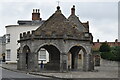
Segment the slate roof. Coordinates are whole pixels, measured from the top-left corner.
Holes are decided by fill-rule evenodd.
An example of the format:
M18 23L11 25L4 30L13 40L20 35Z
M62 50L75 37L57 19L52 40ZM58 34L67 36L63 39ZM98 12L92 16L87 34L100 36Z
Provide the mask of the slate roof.
M73 37L82 38L84 32L80 31L77 26L79 25L75 25L72 23L62 14L60 8L59 10L57 6L57 11L47 20L37 29L36 28L35 35L38 36L45 36L43 37L50 36L52 39L53 35L57 36L57 38L66 36Z

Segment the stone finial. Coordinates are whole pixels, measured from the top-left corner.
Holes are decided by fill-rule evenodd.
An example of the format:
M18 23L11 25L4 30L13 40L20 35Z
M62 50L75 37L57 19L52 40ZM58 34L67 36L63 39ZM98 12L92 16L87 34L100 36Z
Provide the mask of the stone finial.
M57 10L60 10L60 6L57 6Z
M61 14L60 6L57 6L57 11L54 13L58 14Z
M73 7L71 9L71 15L75 15L75 5L73 5Z

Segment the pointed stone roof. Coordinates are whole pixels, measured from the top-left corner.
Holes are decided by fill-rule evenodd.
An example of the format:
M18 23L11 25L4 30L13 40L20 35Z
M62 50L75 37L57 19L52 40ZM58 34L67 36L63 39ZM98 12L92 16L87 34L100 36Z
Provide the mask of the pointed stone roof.
M57 8L57 11L47 20L37 29L35 31L35 35L38 36L42 36L43 38L48 37L52 38L55 37L60 38L64 38L65 36L70 37L82 38L83 34L83 32L80 32L77 27L77 25L73 25L61 12L59 5Z
M88 32L89 32L89 21L82 23Z
M71 14L68 18L68 20L74 24L75 26L76 24L80 32L87 32L86 28L84 26L77 16L75 14L75 7L74 4L72 9L71 7Z

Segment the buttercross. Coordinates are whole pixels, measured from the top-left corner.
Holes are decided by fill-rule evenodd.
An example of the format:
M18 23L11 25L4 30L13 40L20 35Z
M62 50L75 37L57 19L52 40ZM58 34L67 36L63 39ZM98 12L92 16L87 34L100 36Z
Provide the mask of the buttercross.
M45 70L48 71L58 71L62 72L70 70L79 70L81 69L85 71L89 71L94 70L94 63L92 55L92 51L91 51L93 43L93 38L92 33L89 32L89 22L82 23L79 19L75 14L75 7L74 5L71 9L71 15L67 18L63 15L60 9L59 4L59 0L58 3L57 9L53 15L48 19L40 26L35 30L27 32L21 33L20 36L20 40L17 41L20 43L20 47L18 52L19 56L18 62L17 69L21 70L34 71L41 71ZM44 66L45 69L40 68L38 61L38 56L40 49L41 49L43 48L48 51L49 55L49 62L47 62ZM80 54L82 57L82 61L84 62L80 62L81 56L80 58ZM36 17L32 19L34 20L38 19ZM82 63L82 66L79 64Z

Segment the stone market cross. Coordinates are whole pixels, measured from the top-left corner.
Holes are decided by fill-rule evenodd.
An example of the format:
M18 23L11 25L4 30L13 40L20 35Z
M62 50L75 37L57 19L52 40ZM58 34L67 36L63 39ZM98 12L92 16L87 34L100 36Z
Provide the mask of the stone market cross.
M83 70L85 71L89 71L94 70L94 63L92 53L93 37L91 33L89 31L89 22L87 21L86 23L82 23L79 19L75 14L75 7L74 5L72 9L71 7L71 14L67 19L62 13L59 6L57 6L57 9L54 14L47 19L42 25L35 30L30 32L31 31L25 32L20 34L20 40L17 41L20 43L19 53L19 57L17 65L17 68L20 70L36 71L40 71L40 68L38 62L38 53L41 48L43 48L47 50L49 54L49 62L45 65L45 69L48 70L58 71L62 72L67 71L69 70L68 59L68 54L71 54L71 60L72 58L71 65L71 69L76 70L78 69L78 54L80 50L82 50L84 54L83 55ZM37 17L37 14L36 15Z

